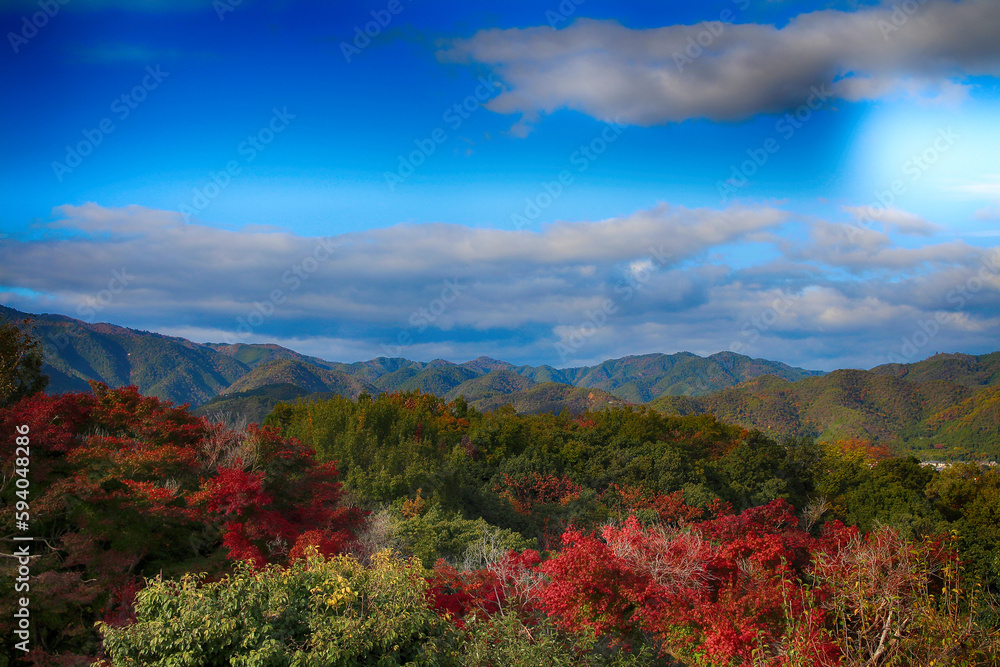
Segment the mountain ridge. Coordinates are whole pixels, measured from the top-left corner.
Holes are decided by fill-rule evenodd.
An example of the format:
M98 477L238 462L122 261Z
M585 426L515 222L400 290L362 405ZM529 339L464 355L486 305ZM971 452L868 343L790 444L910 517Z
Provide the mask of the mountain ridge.
M363 384L368 392L421 390L446 396L461 384L496 371L514 372L537 384L552 382L605 391L621 400L634 403L647 402L666 393L700 395L768 372L790 380L824 374L820 371L812 371L777 362L724 352L704 358L689 352L632 355L587 366L558 369L551 366L518 365L484 356L458 363L437 359L428 362L382 357L356 362L337 362L306 355L272 343L197 343L186 339L104 323L91 324L62 315L25 313L0 305L2 319L32 318L46 349L45 371L52 377L51 393L88 389L87 382L97 380L114 387L135 383L142 392L179 403L201 405L220 395L245 392L271 384L289 383L288 373L302 377L300 387L309 391L329 390L315 373L306 373L301 365L291 366L287 362L305 364L324 371L342 373ZM531 388L517 383L522 391Z

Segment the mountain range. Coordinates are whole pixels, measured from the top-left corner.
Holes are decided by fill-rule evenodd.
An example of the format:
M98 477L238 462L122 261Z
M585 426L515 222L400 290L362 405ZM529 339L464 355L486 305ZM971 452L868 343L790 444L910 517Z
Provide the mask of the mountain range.
M727 352L704 357L685 352L674 354L650 354L609 360L597 365L559 369L549 366L520 366L484 357L458 364L440 359L427 362L382 357L363 362L343 363L307 356L274 344L201 344L184 339L102 323L92 324L59 315L30 315L0 305L0 318L22 320L29 316L45 348L45 371L50 377L50 393L85 390L92 379L114 387L134 383L142 393L197 407L217 397L253 391L270 385L291 384L310 392L331 392L354 398L362 392L372 393L417 390L449 397L464 395L476 400L529 390L537 384L554 383L606 392L624 402L644 403L664 395L703 395L766 374L792 381L822 373Z
M337 395L355 399L362 394L417 390L450 399L462 396L472 406L485 411L509 404L526 413L568 410L573 413L614 405L646 403L664 413L713 414L719 419L779 436L808 436L826 440L858 438L910 450L957 449L994 455L1000 438L1000 352L983 355L941 354L913 364L890 364L866 370L813 371L724 351L704 358L687 352L630 356L575 368L517 365L483 356L460 364L439 359L427 362L385 357L347 364L308 356L274 344L203 344L180 338L102 323L92 324L59 315L30 315L0 305L0 320L32 318L36 335L43 341L50 393L85 390L92 379L115 387L133 383L145 394L193 405L200 414L231 413L259 423L278 401L313 400Z

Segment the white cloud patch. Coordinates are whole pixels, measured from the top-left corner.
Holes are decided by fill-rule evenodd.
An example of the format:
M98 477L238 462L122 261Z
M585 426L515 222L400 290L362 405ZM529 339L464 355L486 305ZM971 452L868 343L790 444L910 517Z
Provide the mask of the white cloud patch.
M830 10L801 14L782 27L759 24L718 22L632 30L612 21L581 19L558 31L546 26L483 30L469 38L455 40L437 54L443 61L480 63L491 67L504 82L507 90L486 104L494 112L524 115L515 134L522 134L538 115L565 108L580 111L599 119L647 126L695 118L729 121L791 109L809 101L824 102L826 97L851 101L897 97L925 101L955 102L966 96L971 75L1000 75L1000 4L993 0L927 0L908 15L895 5L866 8L851 12Z
M856 220L863 224L869 221L877 221L889 228L903 234L918 236L930 236L944 229L943 227L930 222L916 214L893 207L885 208L880 208L869 206L861 207L845 207L845 210L855 216Z

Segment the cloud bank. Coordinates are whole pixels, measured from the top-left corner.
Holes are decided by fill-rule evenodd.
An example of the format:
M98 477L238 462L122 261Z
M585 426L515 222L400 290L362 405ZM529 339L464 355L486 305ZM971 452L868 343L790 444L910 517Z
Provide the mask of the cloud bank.
M30 312L56 312L91 321L106 321L208 341L278 342L328 359L353 361L383 355L460 360L486 354L518 362L571 366L634 353L687 350L702 354L732 350L817 368L875 365L905 352L916 358L947 350L993 349L1000 320L1000 250L923 237L923 245L913 246L913 233L931 233L936 227L904 211L894 210L873 227L861 229L849 221L807 220L770 206L693 209L663 205L615 219L553 224L537 232L472 228L452 224L406 225L315 239L268 228L222 229L184 222L178 213L138 207L109 208L88 204L57 208L55 222L34 237L0 239L0 302ZM748 246L769 260L746 267L738 258ZM906 346L937 317L935 336L918 335L915 353Z
M862 9L852 12L830 10L801 14L782 27L741 22L737 6L723 12L717 21L634 30L609 20L579 19L563 29L540 27L483 30L468 38L455 40L437 53L441 61L484 64L493 70L508 88L486 106L502 114L521 113L528 122L559 109L573 109L603 120L646 126L697 118L732 122L763 113L775 113L827 99L853 101L900 97L932 101L956 101L968 94L970 76L1000 74L1000 4L993 0L915 0L909 3Z

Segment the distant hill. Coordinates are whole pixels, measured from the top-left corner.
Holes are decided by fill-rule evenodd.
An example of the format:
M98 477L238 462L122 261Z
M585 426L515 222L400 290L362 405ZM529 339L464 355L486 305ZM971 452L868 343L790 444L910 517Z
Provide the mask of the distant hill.
M249 391L220 395L192 410L195 414L217 420L237 422L242 418L248 423L261 424L278 402L294 402L299 398L306 396L319 396L325 394L311 394L300 387L287 383L282 383L263 386Z
M299 387L308 393L319 392L328 392L354 399L362 393L378 393L377 389L370 384L341 371L327 370L299 360L284 358L276 358L262 363L251 370L223 391L222 396L246 392L272 385L287 384Z
M362 393L420 390L450 399L461 396L480 410L511 404L520 412L579 411L626 402L647 403L664 412L687 414L713 413L718 419L777 435L805 435L826 439L862 438L904 449L961 448L997 454L1000 431L1000 352L981 355L941 354L913 364L887 364L868 371L842 370L827 374L727 352L701 357L687 352L630 356L582 367L520 366L483 356L460 364L438 359L428 362L382 357L363 362L343 363L307 356L274 344L201 344L179 338L102 323L91 324L60 315L30 315L0 305L0 319L34 319L36 333L46 346L44 371L51 377L47 392L86 391L91 379L116 387L134 383L144 394L203 407L199 412L228 412L260 420L277 402L336 395L355 398Z
M466 381L451 390L445 397L449 400L462 396L470 403L499 396L503 396L525 391L536 385L534 380L509 370L496 370Z
M553 383L542 383L523 391L470 401L470 405L481 411L494 410L509 404L519 413L534 414L549 412L559 413L565 410L574 415L611 406L620 405L626 403L610 393L597 389L574 387L570 385Z
M771 375L792 381L824 374L822 372L790 367L783 363L751 358L729 352L718 353L705 358L686 352L674 354L652 354L609 360L594 367L564 370L573 385L602 389L633 403L644 403L665 395L682 395L701 396L764 375Z
M459 365L473 370L484 375L495 371L504 371L513 370L515 366L507 362L501 361L484 356L478 358Z
M250 368L254 368L266 362L278 359L288 359L300 361L330 370L339 370L338 366L342 365L315 357L300 354L294 351L275 344L249 344L239 343L233 344L205 343L204 346L236 359Z
M1000 380L1000 351L983 355L951 354L938 354L925 360L910 364L889 364L873 368L871 372L880 375L888 375L914 382L926 382L937 380L950 382L970 387L980 387L996 385Z
M181 403L199 404L207 401L249 371L249 367L241 361L185 339L105 324L91 324L59 315L32 315L36 335L42 340L46 352L43 370L51 378L47 393L89 390L88 381L94 380L104 382L113 387L134 384L145 394ZM22 320L28 315L0 305L0 318Z
M978 356L966 355L939 355L915 364L884 366L869 371L840 369L827 375L793 382L770 376L760 377L710 395L699 397L660 397L649 405L666 413L692 414L711 413L721 420L751 428L758 428L777 436L810 436L825 440L860 438L905 450L950 449L958 447L977 452L996 453L1000 444L1000 388L996 374L992 372L997 354Z
M470 379L479 377L482 371L445 362L448 365L433 365L420 369L416 365L407 367L377 378L372 384L380 390L385 392L408 391L418 390L422 392L443 396L447 394L455 388Z

